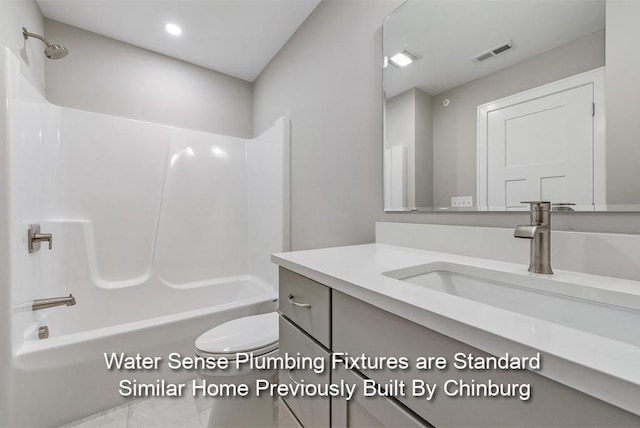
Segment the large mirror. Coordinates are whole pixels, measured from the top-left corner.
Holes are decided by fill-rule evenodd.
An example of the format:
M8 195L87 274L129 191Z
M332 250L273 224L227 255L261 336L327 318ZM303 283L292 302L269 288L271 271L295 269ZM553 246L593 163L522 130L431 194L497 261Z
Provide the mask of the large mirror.
M556 211L640 211L640 24L640 0L409 0L383 21L384 86L384 205L386 211L439 210L481 210L498 211L527 209L522 200L550 200Z

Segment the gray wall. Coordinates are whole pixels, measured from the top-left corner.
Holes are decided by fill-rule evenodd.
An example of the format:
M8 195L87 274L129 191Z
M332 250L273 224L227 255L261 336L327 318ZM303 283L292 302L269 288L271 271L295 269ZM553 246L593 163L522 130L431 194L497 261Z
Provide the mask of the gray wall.
M254 90L254 131L256 135L264 130L278 117L285 114L291 118L292 134L292 250L372 242L374 223L380 216L382 205L382 110L380 30L382 19L403 1L376 1L322 1L315 10L256 80Z
M19 58L22 72L26 77L40 92L44 94L45 80L45 64L46 58L44 52L45 45L40 40L30 39L26 42L22 35L22 27L26 27L28 31L40 35L44 34L44 19L37 4L34 0L0 0L0 46L7 47Z
M46 36L52 41L67 46L70 52L65 59L48 62L46 76L46 96L53 104L117 116L239 137L252 137L252 84L245 81L121 42L59 22L47 19L45 23Z
M433 168L434 164L433 159L433 104L432 97L419 89L415 89L415 146L416 168L415 184L416 186L416 207L429 207L433 206L433 193L434 187Z
M405 145L407 149L407 207L433 207L433 160L432 97L417 88L412 88L385 101L385 110L384 143L387 148L397 145Z
M390 148L398 145L405 146L407 155L405 172L407 189L406 190L407 195L406 206L412 207L416 207L416 141L415 130L416 124L415 101L415 89L410 89L387 100L386 99L385 112L386 119L384 131L384 143L386 148Z
M409 213L387 214L382 212L382 131L381 46L380 29L383 17L402 1L348 2L323 1L256 81L254 91L254 133L262 132L278 115L287 114L292 118L292 249L313 248L374 241L374 221L390 221L481 226L510 227L529 221L527 213ZM640 233L640 214L613 213L601 214L578 213L554 214L553 229L629 233Z
M434 157L437 161L434 167L434 206L450 206L452 196L474 196L474 205L476 196L477 158L476 144L477 126L477 106L520 92L589 70L603 66L605 62L605 34L602 30L545 52L530 59L444 92L434 97ZM450 99L450 105L446 107L442 106L443 99Z
M607 35L606 68L606 115L607 119L606 130L607 158L607 203L640 203L640 181L638 177L638 168L640 161L640 60L637 47L640 43L640 2L631 0L608 0L606 14Z

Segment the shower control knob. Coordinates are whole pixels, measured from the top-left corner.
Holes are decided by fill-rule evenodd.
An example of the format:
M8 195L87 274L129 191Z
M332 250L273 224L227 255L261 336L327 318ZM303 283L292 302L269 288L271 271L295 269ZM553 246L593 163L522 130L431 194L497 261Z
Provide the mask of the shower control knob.
M30 224L27 233L28 252L31 253L40 250L40 246L41 242L48 242L48 247L50 251L52 248L52 233L40 233L40 225L36 224Z

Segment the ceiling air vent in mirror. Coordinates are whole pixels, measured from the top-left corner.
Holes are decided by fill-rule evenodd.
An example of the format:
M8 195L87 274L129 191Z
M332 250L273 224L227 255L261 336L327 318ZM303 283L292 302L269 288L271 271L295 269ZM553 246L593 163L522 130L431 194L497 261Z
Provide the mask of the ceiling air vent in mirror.
M510 40L491 49L487 51L481 53L473 57L472 60L475 62L482 62L494 57L505 52L513 48L513 42Z

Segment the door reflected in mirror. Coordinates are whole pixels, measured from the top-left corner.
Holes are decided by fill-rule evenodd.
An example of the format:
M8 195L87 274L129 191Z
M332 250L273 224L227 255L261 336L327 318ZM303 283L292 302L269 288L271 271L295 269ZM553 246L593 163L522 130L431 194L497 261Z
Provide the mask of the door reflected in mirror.
M632 53L640 39L640 2L629 0L519 0L409 0L383 22L384 85L384 207L388 211L433 210L484 210L497 211L526 209L525 200L549 200L556 211L640 211L640 108L635 101L640 97L640 62Z

